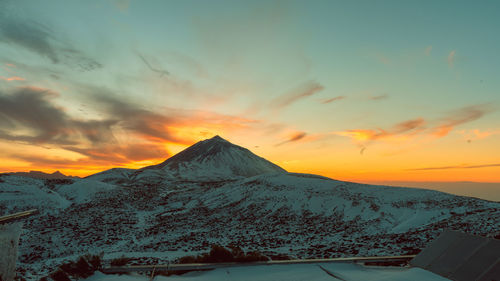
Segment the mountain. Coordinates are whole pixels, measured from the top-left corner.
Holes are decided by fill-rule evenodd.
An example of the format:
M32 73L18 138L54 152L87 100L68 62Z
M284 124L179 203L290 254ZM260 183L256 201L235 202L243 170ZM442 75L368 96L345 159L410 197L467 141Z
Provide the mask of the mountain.
M19 172L5 173L3 174L9 175L13 175L27 177L41 179L68 179L77 178L79 177L67 176L65 175L59 171L50 174L39 171L32 171L28 172Z
M137 170L125 169L112 169L87 177L89 178L103 180L107 182L128 181L145 181L156 182L164 180L181 179L193 181L219 181L244 178L267 173L287 173L284 169L263 158L256 155L249 150L240 146L231 143L219 136L201 141L193 145L159 164L142 168Z
M84 178L86 179L97 180L97 181L108 182L117 183L115 184L125 183L129 181L131 181L131 175L136 171L135 169L119 168L113 168L108 170L107 170L88 176Z
M83 179L61 180L44 180L8 175L0 176L0 215L32 208L40 208L40 215L26 220L19 257L24 276L40 276L68 257L74 258L89 252L95 253L104 252L107 260L125 255L132 257L139 262L166 263L180 256L206 251L211 244L236 244L247 250L257 250L267 255L284 254L298 258L319 258L347 256L399 255L416 253L446 228L456 229L478 235L494 237L500 234L500 203L424 189L378 186L339 181L317 175L290 173L243 148L232 144L218 137L198 143L157 165L136 170L126 169L112 169Z
M233 144L225 140L219 136L199 142L168 159L160 164L143 168L143 171L148 169L165 170L173 173L176 178L183 178L222 179L248 177L268 173L286 173L285 170L263 158L256 155L247 149Z

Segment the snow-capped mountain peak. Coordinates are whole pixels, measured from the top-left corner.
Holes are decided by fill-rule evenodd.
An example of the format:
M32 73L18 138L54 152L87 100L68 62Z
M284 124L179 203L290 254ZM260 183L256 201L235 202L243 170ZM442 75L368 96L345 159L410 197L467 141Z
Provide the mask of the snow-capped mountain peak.
M285 173L286 171L280 167L253 153L249 150L240 146L233 144L219 136L214 137L201 141L191 146L163 162L157 165L151 166L141 169L142 172L153 169L158 170L160 169L168 173L172 173L176 177L191 179L226 179L246 177L269 173Z

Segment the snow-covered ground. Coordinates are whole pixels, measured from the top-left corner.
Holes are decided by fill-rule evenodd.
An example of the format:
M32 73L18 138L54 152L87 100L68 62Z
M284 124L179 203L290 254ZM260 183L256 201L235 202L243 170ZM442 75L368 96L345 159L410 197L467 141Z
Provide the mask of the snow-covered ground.
M157 281L222 281L226 280L239 281L324 281L340 280L359 281L364 281L368 280L373 281L441 281L450 280L425 270L418 268L382 267L367 267L355 264L332 263L317 265L312 264L302 265L280 265L258 266L247 266L215 269L211 271L197 272L191 272L183 275L161 276L157 276L152 280ZM84 281L144 281L151 280L149 276L135 274L131 275L106 275L99 272Z
M412 254L424 247L444 229L449 228L485 236L500 235L500 203L453 195L430 190L369 185L338 181L315 175L290 173L240 147L235 146L224 140L215 138L195 145L159 165L136 170L126 169L112 169L84 179L34 179L11 175L0 176L0 215L36 208L40 210L40 215L28 218L25 222L20 244L19 263L20 275L36 279L50 271L66 260L74 260L83 254L104 252L106 260L123 255L133 257L133 263L149 263L172 262L178 257L208 251L211 244L238 245L244 250L257 250L267 255L282 254L295 258L318 258Z

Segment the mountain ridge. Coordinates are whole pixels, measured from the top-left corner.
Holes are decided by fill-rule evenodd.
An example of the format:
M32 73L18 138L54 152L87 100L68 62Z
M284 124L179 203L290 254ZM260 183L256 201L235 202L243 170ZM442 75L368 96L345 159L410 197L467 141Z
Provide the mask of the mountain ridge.
M78 177L69 175L69 176L65 175L59 171L56 171L52 173L47 173L40 171L30 170L32 171L26 172L16 172L0 173L0 175L10 175L26 177L40 179L71 179L80 178Z

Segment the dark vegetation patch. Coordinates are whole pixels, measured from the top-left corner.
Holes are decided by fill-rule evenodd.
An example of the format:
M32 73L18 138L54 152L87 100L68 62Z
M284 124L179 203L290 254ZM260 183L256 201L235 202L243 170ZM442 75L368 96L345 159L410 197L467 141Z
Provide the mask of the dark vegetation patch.
M70 261L65 263L61 265L53 272L47 276L40 279L43 280L66 281L71 281L70 277L77 280L80 279L87 278L93 275L95 271L101 270L102 266L102 254L100 255L86 255L79 257L77 261Z
M205 253L197 256L188 256L182 257L177 260L177 263L181 264L194 263L215 263L238 262L248 262L267 261L271 260L266 256L257 251L252 251L245 253L240 247L231 245L225 247L218 245L212 245L209 253Z
M130 262L131 260L132 259L124 256L117 258L111 260L110 265L113 266L123 266Z
M248 262L269 261L270 257L264 255L257 251L244 252L239 246L231 245L224 247L220 245L212 245L210 252L201 254L196 256L185 256L178 259L176 263L180 264L199 263L222 263L241 262L245 263ZM164 276L181 275L193 270L172 271L172 270L167 271L160 271L154 272L154 276L160 275ZM272 256L281 260L290 259L289 256L282 254L277 254ZM206 270L195 270L198 271L209 271L210 269Z

